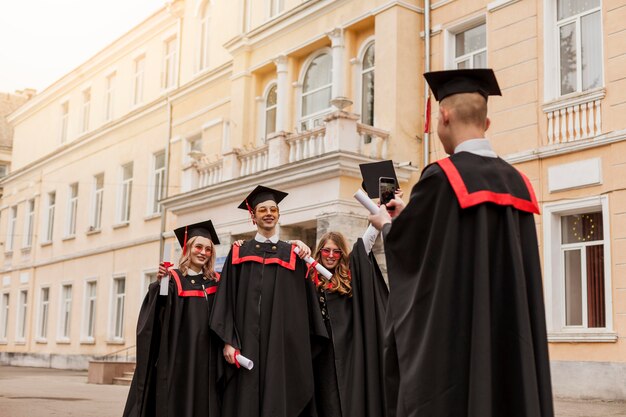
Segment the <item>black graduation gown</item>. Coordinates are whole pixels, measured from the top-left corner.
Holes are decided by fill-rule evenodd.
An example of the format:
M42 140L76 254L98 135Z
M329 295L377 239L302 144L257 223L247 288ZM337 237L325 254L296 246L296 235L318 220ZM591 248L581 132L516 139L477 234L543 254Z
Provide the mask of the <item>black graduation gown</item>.
M184 277L179 270L174 270L169 283L168 296L159 296L160 285L155 282L150 285L140 311L137 328L137 364L124 412L123 417L220 417L220 404L217 387L218 372L225 364L222 353L223 343L209 328L209 318L218 282L211 280L204 280L202 276ZM191 279L197 282L192 285Z
M527 178L503 160L461 152L427 167L411 194L410 202L394 222L385 238L385 249L388 265L390 287L385 346L385 366L388 395L388 416L509 417L552 417L553 409L540 264L534 214L539 212L533 190Z
M306 264L296 256L291 245L281 241L275 244L258 242L251 240L244 243L241 247L233 246L224 265L221 278L220 289L217 293L211 319L211 327L223 341L240 350L241 354L254 362L254 368L250 370L228 366L224 376L223 414L232 417L290 417L315 415L313 404L313 353L320 345L328 342L313 281L306 279Z
M332 343L315 359L317 405L320 416L327 417L343 416L384 417L384 395L382 382L383 372L383 338L384 320L388 294L388 290L382 274L372 253L367 254L361 238L357 240L350 255L350 267L352 290L351 297L319 288L321 309Z

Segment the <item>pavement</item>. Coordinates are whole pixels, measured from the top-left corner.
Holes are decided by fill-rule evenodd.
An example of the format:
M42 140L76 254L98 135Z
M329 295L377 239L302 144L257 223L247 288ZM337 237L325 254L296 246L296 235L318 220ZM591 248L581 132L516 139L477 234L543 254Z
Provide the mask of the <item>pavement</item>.
M87 373L83 371L60 370L56 369L0 366L0 417L46 417L50 416L113 417L121 417L125 403L129 387L125 386L87 384ZM555 403L556 417L626 417L626 402L616 402L564 399L557 399Z

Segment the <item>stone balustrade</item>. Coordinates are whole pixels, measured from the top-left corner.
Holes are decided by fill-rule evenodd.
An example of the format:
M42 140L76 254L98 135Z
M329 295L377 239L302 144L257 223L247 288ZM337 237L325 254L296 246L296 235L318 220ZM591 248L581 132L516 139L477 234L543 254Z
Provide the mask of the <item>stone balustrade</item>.
M321 155L325 153L324 141L326 133L326 126L322 126L314 129L286 137L286 142L289 148L289 155L288 160L290 163Z
M268 169L268 145L263 145L263 146L249 150L245 149L241 149L237 150L237 154L240 165L240 176L245 176Z
M547 122L547 145L559 144L591 138L602 134L602 123L601 102L605 95L605 91L602 89L576 95L572 97L555 101L544 106L542 111L546 114Z

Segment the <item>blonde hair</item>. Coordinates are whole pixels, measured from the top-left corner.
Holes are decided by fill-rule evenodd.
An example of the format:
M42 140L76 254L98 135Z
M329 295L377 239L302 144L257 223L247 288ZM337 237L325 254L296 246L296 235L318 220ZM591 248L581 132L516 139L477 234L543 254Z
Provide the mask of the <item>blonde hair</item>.
M218 281L217 275L214 270L215 258L215 246L209 238L211 249L211 254L209 258L202 267L202 275L208 279ZM190 253L194 244L198 237L199 236L195 236L187 241L187 248L186 252L181 254L179 261L179 269L185 276L189 269L191 262Z
M325 277L320 277L320 283L317 285L330 292L337 292L343 295L352 296L351 279L349 268L349 255L348 246L345 238L340 232L326 232L320 239L315 255L315 259L318 263L322 264L321 250L328 241L333 241L342 252L342 255L329 282ZM311 273L315 273L313 270Z

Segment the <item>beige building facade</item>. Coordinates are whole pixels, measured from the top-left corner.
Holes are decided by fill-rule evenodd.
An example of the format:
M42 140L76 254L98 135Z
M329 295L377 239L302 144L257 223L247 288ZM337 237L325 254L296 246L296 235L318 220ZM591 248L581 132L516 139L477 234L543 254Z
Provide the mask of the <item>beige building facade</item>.
M542 208L537 224L541 247L550 347L556 394L626 399L626 259L626 196L622 172L626 166L626 123L620 115L625 107L626 5L617 0L579 2L575 0L443 0L438 2L373 0L265 0L261 1L183 0L171 2L20 108L8 118L15 130L10 174L0 182L3 189L0 211L0 361L25 365L84 368L90 358L118 351L133 355L135 325L141 301L160 259L176 261L179 251L170 231L178 226L211 217L220 235L219 261L224 258L233 239L250 237L254 230L245 211L234 209L252 188L261 183L290 193L281 205L280 233L284 239L297 237L311 244L326 230L341 230L353 241L366 229L366 211L351 197L361 184L358 164L387 158L395 161L401 186L408 191L426 162L445 157L434 132L424 135L425 94L422 73L426 70L491 66L496 71L504 96L490 99L491 139L497 152L530 176Z

